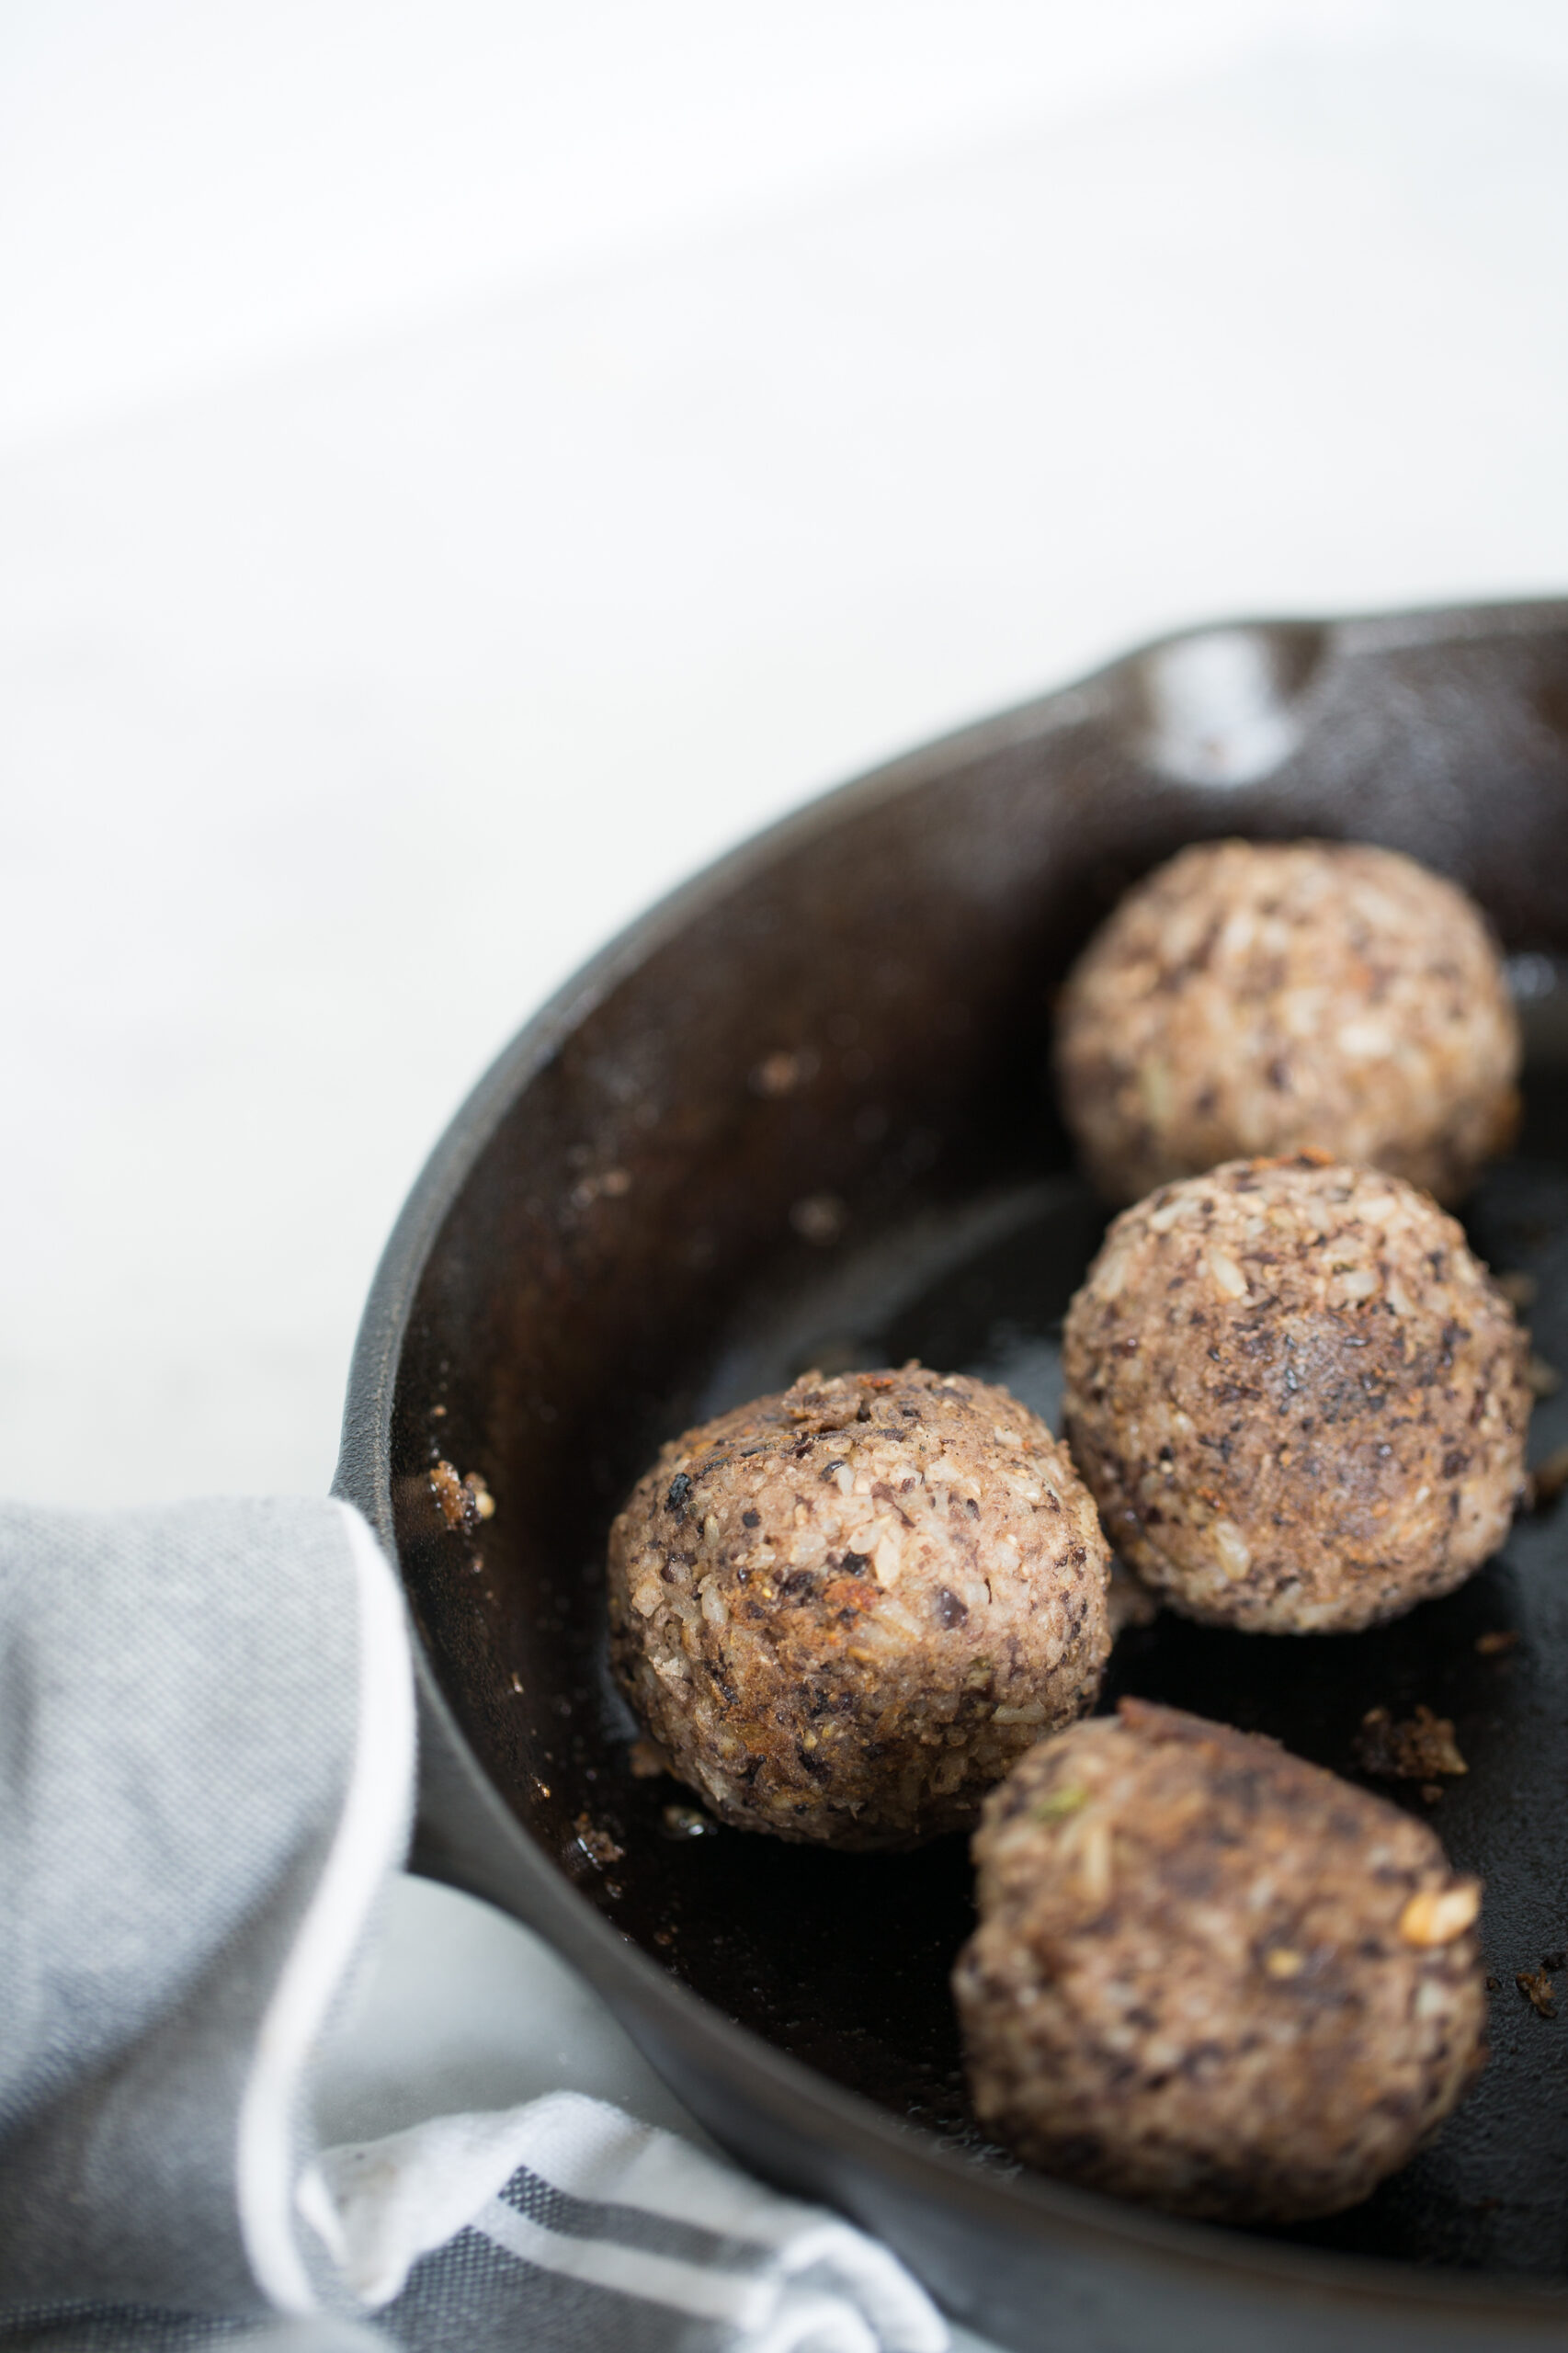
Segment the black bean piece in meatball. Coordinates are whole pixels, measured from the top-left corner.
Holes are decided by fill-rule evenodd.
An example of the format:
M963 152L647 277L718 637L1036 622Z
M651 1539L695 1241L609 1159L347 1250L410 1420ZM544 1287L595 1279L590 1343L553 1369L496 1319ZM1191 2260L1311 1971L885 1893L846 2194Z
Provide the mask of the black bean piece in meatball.
M1479 1883L1452 1872L1428 1825L1260 1738L1147 1702L1124 1700L1117 1716L1081 1723L1034 1749L987 1802L975 1842L980 1925L960 1957L954 1979L975 2109L983 2125L1028 2163L1098 2188L1192 2215L1239 2222L1281 2222L1330 2213L1358 2201L1408 2159L1467 2089L1484 2061L1485 1989L1476 1932Z
M1302 1155L1288 1161L1233 1163L1156 1192L1116 1220L1066 1317L1063 1427L1114 1547L1146 1585L1187 1616L1255 1632L1348 1631L1385 1620L1458 1586L1501 1545L1523 1487L1529 1407L1527 1338L1453 1220L1399 1177Z
M1278 845L1233 840L1189 847L1130 892L1088 946L1063 988L1056 1052L1064 1109L1092 1177L1119 1202L1239 1154L1285 1154L1312 1145L1340 1160L1384 1166L1450 1201L1467 1191L1482 1164L1506 1144L1517 1120L1519 1032L1498 953L1482 915L1460 889L1400 854L1369 846L1312 841Z
M610 1533L608 1580L613 1665L635 1710L676 1771L725 1822L793 1839L857 1849L903 1847L973 1821L982 1796L1041 1733L1074 1720L1096 1699L1107 1654L1108 1553L1092 1501L1045 1425L1000 1388L910 1365L900 1370L805 1377L786 1392L737 1409L673 1442L637 1487Z

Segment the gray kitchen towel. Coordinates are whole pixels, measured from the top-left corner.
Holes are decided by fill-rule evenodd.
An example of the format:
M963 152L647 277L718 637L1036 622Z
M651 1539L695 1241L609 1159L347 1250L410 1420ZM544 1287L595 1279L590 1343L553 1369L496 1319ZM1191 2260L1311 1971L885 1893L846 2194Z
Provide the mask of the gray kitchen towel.
M372 1932L378 1897L406 1843L414 1779L413 1676L397 1582L362 1519L335 1501L217 1501L108 1516L0 1507L0 2348L181 2353L230 2345L268 2353L529 2347L560 2353L941 2353L948 2332L927 2299L888 2252L824 2211L780 2199L675 2138L574 2093L557 2093L515 2110L445 2118L360 2147L316 2150L309 2108L314 2056Z
M100 2298L238 2315L312 2309L334 2290L331 2263L294 2196L308 2148L309 2063L407 1835L415 1755L409 1663L398 1593L367 1527L342 1504L292 1500L207 1502L110 1515L0 1508L0 2313L51 2297Z

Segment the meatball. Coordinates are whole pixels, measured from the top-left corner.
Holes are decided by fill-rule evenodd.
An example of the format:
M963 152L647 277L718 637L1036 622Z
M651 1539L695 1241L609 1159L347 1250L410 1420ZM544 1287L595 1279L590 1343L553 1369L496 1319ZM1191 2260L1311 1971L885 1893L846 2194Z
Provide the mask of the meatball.
M1131 1699L1115 1718L1096 1718L1036 1747L987 1802L974 1843L980 1921L953 1975L975 2109L983 2126L1031 2165L1118 2194L1210 2219L1278 2222L1325 2214L1353 2204L1411 2156L1484 2064L1485 1990L1476 1933L1479 1882L1452 1874L1428 1825L1260 1737Z
M1093 1704L1107 1655L1108 1553L1092 1502L1047 1427L1001 1388L908 1365L901 1370L804 1377L785 1393L739 1408L674 1441L641 1482L610 1532L608 1576L612 1662L635 1710L676 1771L729 1824L858 1851L903 1847L972 1822L982 1796L1033 1742Z
M1064 1109L1093 1179L1119 1202L1233 1156L1318 1147L1338 1159L1383 1166L1449 1201L1463 1196L1484 1160L1506 1146L1517 1123L1519 1031L1496 949L1479 911L1459 889L1402 855L1372 847L1306 841L1286 845L1232 840L1188 848L1131 892L1089 945L1066 983L1060 1013L1056 1051Z
M1346 1631L1382 1621L1457 1586L1503 1542L1522 1488L1528 1412L1526 1336L1452 1219L1401 1178L1306 1155L1281 1161L1235 1162L1159 1191L1116 1220L1065 1319L1063 1420L1079 1468L1100 1506L1109 1540L1141 1578L1187 1616L1256 1632Z

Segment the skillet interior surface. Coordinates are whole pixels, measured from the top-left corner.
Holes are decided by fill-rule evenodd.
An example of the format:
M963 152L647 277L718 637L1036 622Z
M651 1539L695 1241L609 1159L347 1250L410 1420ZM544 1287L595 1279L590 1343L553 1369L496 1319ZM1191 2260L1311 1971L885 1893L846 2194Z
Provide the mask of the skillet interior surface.
M604 1672L602 1555L608 1519L665 1436L805 1370L921 1358L1002 1380L1054 1421L1059 1320L1104 1226L1058 1125L1044 1076L1053 983L1126 884L1187 840L1226 834L1359 837L1403 848L1461 881L1485 905L1510 955L1531 1039L1526 1132L1466 1209L1473 1240L1494 1267L1533 1277L1538 1353L1568 1369L1568 1017L1556 959L1568 951L1568 607L1212 631L1151 650L1076 688L903 763L790 821L654 913L520 1040L456 1124L392 1245L361 1345L340 1483L393 1534L433 1677L493 1789L582 1899L721 2014L996 2176L1011 2170L968 2114L946 1976L971 1918L963 1841L902 1857L842 1858L701 1826L687 1792L632 1772L633 1723ZM1165 1615L1119 1643L1102 1704L1134 1691L1276 1734L1292 1750L1355 1776L1354 1733L1371 1706L1450 1716L1470 1769L1436 1801L1379 1784L1431 1819L1455 1861L1485 1876L1494 2057L1480 2088L1415 2164L1352 2213L1278 2238L1542 2281L1568 2276L1568 2018L1540 2016L1515 1984L1568 1947L1568 1509L1521 1520L1503 1554L1458 1595L1356 1638L1231 1638ZM448 1527L429 1480L436 1460L485 1477L498 1507L484 1525ZM1537 1408L1535 1458L1568 1439L1568 1392Z

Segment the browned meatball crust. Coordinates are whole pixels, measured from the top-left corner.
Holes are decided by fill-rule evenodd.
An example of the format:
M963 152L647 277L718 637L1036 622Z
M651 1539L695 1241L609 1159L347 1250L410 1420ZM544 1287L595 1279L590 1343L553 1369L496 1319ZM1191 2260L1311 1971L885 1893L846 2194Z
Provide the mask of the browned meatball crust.
M1158 1191L1118 1218L1069 1311L1064 1329L1064 1428L1113 1545L1146 1583L1189 1617L1259 1632L1344 1631L1382 1621L1459 1585L1502 1543L1522 1489L1529 1402L1525 1335L1452 1219L1399 1177L1303 1156L1286 1162L1236 1162Z
M980 1920L953 1976L976 2111L983 2124L1028 2163L1108 2191L1195 2215L1262 2222L1330 2213L1356 2202L1407 2159L1463 2094L1484 2060L1485 1992L1476 1933L1479 1883L1453 1874L1427 1825L1263 1739L1162 1707L1124 1699L1118 1717L1095 1719L1038 1746L988 1800L975 1841Z
M1233 840L1189 847L1130 892L1095 938L1068 979L1060 1008L1056 1054L1064 1109L1092 1177L1114 1201L1240 1154L1285 1154L1311 1145L1342 1160L1387 1167L1449 1201L1460 1198L1485 1160L1506 1144L1517 1120L1519 1032L1496 949L1479 912L1460 890L1400 854L1367 846L1307 841L1286 845Z
M1045 1425L1001 1388L911 1365L901 1370L805 1377L786 1392L735 1410L667 1445L613 1526L608 1563L613 1663L634 1708L679 1775L732 1824L851 1849L903 1847L973 1821L982 1796L1033 1742L1093 1704L1109 1644L1106 1604L1109 1558L1092 1501Z

